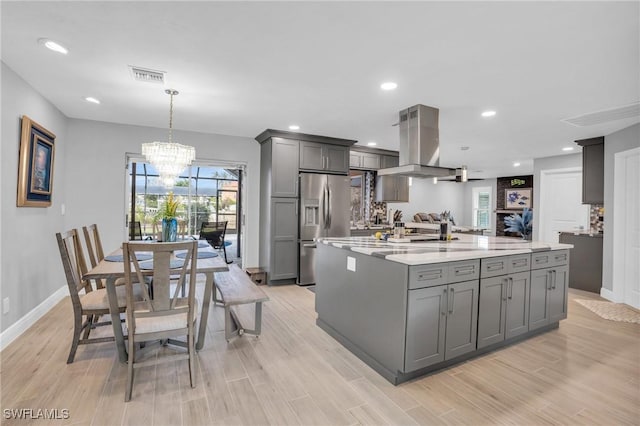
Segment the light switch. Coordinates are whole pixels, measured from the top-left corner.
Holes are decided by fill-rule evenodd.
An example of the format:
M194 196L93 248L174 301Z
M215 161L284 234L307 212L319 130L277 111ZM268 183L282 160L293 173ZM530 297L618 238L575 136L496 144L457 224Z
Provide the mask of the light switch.
M356 260L354 257L348 256L347 257L347 270L355 272L356 270Z

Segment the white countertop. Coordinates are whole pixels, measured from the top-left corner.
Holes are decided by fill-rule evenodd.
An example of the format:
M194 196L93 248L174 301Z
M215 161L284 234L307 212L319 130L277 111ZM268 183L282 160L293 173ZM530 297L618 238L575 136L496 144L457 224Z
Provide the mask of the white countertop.
M393 243L368 237L325 238L318 240L325 244L367 255L383 258L392 261L409 265L418 265L462 260L530 253L541 251L567 249L574 248L571 244L550 243L535 241L525 241L517 238L495 237L461 234L454 234L459 240L400 243Z

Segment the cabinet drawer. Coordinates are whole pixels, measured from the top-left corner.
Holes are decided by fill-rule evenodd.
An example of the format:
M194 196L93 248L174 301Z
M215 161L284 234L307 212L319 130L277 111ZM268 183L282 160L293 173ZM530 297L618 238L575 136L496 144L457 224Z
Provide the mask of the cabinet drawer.
M464 261L449 263L448 279L448 283L452 283L473 280L477 280L480 275L480 263L479 259L475 259L470 261Z
M556 250L558 251L553 251L551 252L552 256L552 266L559 266L568 264L569 258L569 250Z
M501 257L485 258L481 259L481 277L486 278L508 274L509 256L503 256Z
M509 273L525 272L531 269L531 254L524 254L522 255L515 255L509 257Z
M410 267L409 278L409 289L416 289L435 286L445 284L447 283L450 264L446 263L415 266Z
M531 268L532 270L545 268L553 266L553 253L555 252L549 251L538 253L533 253L531 257Z

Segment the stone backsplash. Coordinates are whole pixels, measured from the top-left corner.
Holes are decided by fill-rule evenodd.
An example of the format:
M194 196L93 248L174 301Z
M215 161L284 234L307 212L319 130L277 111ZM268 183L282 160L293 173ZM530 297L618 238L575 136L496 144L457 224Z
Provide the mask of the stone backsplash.
M590 205L590 232L595 233L602 233L604 229L604 206L600 205Z

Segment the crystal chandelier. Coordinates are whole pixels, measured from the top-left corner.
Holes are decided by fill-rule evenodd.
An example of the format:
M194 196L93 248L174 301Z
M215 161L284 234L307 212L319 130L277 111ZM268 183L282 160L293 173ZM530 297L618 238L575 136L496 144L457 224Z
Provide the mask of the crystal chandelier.
M188 146L172 142L173 97L179 93L176 89L168 89L164 91L170 95L169 139L169 142L158 142L142 143L142 153L145 157L147 161L155 167L159 173L160 179L165 187L172 187L180 173L187 167L190 166L195 157L195 147Z

